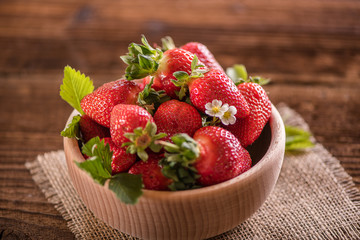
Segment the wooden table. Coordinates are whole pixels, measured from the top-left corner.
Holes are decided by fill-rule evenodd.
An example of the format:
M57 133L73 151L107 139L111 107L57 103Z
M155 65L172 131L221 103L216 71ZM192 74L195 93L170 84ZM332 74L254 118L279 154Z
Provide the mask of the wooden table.
M259 75L271 78L272 82L266 88L273 103L285 102L300 113L309 124L317 140L321 143L339 160L345 169L354 179L356 186L360 188L360 2L348 0L250 1L221 1L209 0L187 1L167 1L163 0L143 1L137 0L125 1L105 0L101 1L39 0L32 1L18 0L2 0L0 4L0 186L0 239L10 239L17 237L24 239L70 239L74 237L67 227L65 221L44 196L32 179L24 163L35 159L38 154L63 148L60 133L72 108L59 98L59 87L62 81L64 66L69 65L82 71L92 78L96 86L121 77L125 67L119 57L127 52L129 42L139 42L141 34L145 34L150 42L160 42L161 37L168 35L173 37L178 46L190 41L198 41L206 44L225 68L237 63L244 63L251 75Z

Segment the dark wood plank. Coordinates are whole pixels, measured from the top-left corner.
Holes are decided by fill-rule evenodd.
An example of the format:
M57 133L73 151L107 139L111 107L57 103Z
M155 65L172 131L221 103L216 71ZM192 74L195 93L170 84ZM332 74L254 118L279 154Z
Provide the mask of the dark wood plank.
M29 1L19 0L2 0L0 4L0 117L0 239L7 239L70 239L74 238L61 216L45 198L32 179L30 174L24 167L24 162L35 159L38 154L62 148L62 139L59 135L72 108L59 98L63 67L69 64L90 76L96 86L119 78L123 75L125 66L118 56L125 54L130 42L139 42L141 34L145 34L150 42L160 42L161 37L171 35L178 46L190 41L199 41L207 45L225 68L239 62L245 64L251 75L259 75L271 78L272 82L266 88L273 103L285 102L301 114L309 125L316 139L338 158L345 169L353 178L356 185L360 190L360 66L360 2L353 0L335 0L331 1L315 0L286 1L276 0L270 1L226 1L204 0L192 1L138 0L126 1L106 0L102 1L38 0Z

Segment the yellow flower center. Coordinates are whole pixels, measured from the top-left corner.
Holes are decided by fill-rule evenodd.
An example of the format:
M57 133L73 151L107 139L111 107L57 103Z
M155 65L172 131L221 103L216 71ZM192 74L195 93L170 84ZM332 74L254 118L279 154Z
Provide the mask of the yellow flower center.
M227 119L231 117L231 113L228 111L226 111L223 116L223 117Z
M212 107L212 111L215 113L216 113L220 112L220 108L218 107Z

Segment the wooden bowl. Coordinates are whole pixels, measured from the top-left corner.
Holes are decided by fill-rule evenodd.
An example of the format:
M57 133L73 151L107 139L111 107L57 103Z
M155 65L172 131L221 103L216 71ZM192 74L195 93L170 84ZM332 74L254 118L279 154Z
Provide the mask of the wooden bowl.
M285 141L285 132L283 122L277 110L273 105L271 119L257 141L248 149L253 159L253 165L251 169L237 177L219 184L198 189L174 192L145 190L138 203L134 205L127 205L118 200L113 192L98 184L85 172L76 166L74 160L80 162L85 161L75 139L64 138L64 147L69 174L76 190L86 205L97 217L113 227L125 233L144 239L200 239L212 237L230 230L251 216L262 205L273 189L280 173L284 155ZM76 112L69 117L70 121Z

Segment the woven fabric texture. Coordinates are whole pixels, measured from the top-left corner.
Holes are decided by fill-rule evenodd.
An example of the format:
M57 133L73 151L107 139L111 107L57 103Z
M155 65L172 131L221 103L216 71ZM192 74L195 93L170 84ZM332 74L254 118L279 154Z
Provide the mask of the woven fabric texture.
M351 178L344 170L337 159L330 155L328 151L320 144L316 143L315 147L300 154L286 154L280 176L274 190L261 208L246 221L232 230L215 237L212 239L360 239L360 195ZM64 152L60 150L39 155L35 161L27 162L26 166L30 171L34 180L50 202L54 204L56 208L68 223L68 227L78 239L136 239L111 227L95 217L86 207L76 192L68 175ZM296 125L308 130L307 125L299 114L281 103L277 108L281 114L286 124Z

